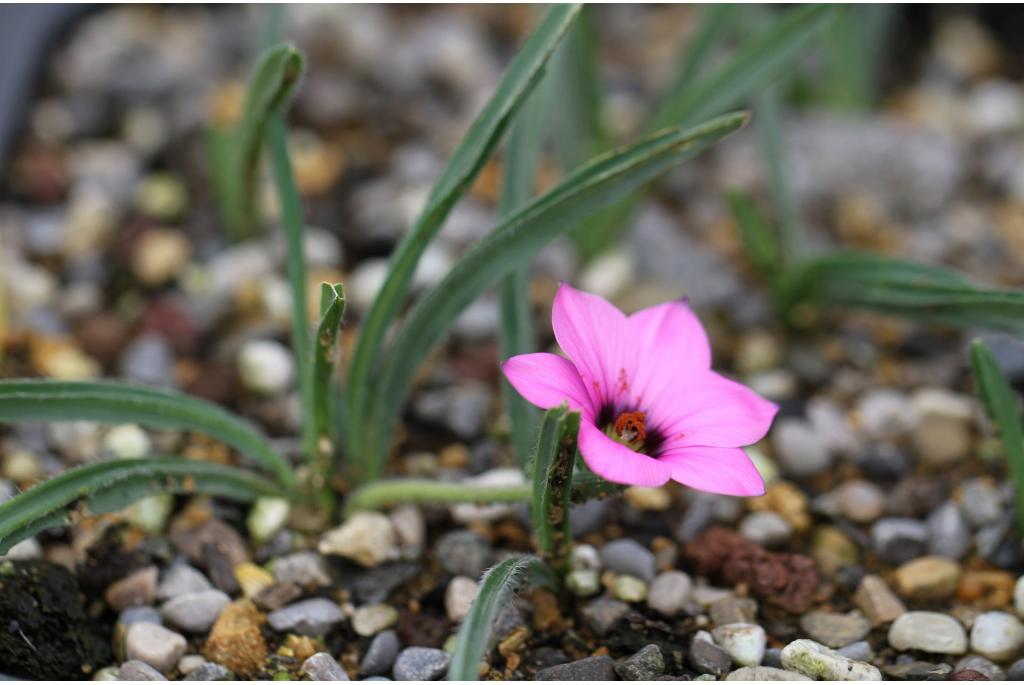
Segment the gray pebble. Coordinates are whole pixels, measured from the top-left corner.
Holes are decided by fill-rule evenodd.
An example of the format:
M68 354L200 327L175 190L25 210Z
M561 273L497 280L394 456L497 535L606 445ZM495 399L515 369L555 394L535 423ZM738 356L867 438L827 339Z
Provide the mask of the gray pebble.
M876 667L870 664L849 659L838 652L812 640L800 639L788 644L782 651L782 659L784 668L804 674L816 679L832 681L839 680L882 680L882 674Z
M775 454L784 473L795 478L806 478L825 471L831 466L832 459L827 440L816 432L813 426L804 419L794 418L785 418L777 421L771 435Z
M359 667L359 674L363 676L378 676L390 672L401 648L400 642L394 630L386 630L375 636L363 657Z
M1015 681L1024 680L1024 658L1023 658L1016 661L1007 668L1006 673L1007 680Z
M590 602L582 608L581 612L584 621L597 635L602 637L608 634L611 630L629 611L629 604L607 597L603 597Z
M439 649L419 647L410 647L405 649L398 655L393 668L393 679L401 681L415 681L438 680L446 674L450 660L450 655L446 652Z
M968 644L967 634L960 622L953 617L942 613L926 611L910 611L897 618L888 631L888 643L897 650L904 651L913 649L938 654L963 654L967 652Z
M199 571L185 563L176 563L166 570L158 585L156 593L157 599L164 601L189 593L199 592L212 589L212 586L205 576Z
M978 655L969 655L960 659L956 664L954 668L954 672L958 672L966 670L972 670L983 674L990 680L1006 680L1008 675L1002 668L985 657Z
M489 545L482 537L471 531L465 530L457 530L444 534L438 541L436 547L436 556L446 571L453 575L461 575L478 579L491 564L493 559L493 553Z
M616 672L622 680L633 681L651 681L664 674L665 670L665 661L660 648L656 645L650 643L621 663L616 664L615 668Z
M338 604L325 598L313 598L292 604L272 612L267 616L268 622L273 629L282 632L291 632L308 636L318 636L324 634L333 626L344 621L345 616Z
M966 518L958 505L954 502L948 501L933 511L928 519L929 537L928 550L930 554L959 560L963 558L970 549L972 543L970 527Z
M174 366L174 354L168 342L159 334L150 332L140 335L124 350L119 361L119 374L126 379L148 385L163 387L175 387Z
M780 669L783 668L782 661L782 648L767 648L762 661L763 666Z
M747 540L769 548L776 548L787 542L794 532L791 524L779 514L769 511L749 513L740 523L739 531Z
M186 681L218 681L235 680L234 674L227 668L220 664L210 662L206 662L189 672L187 676L182 679Z
M687 655L690 665L699 672L720 676L728 672L731 667L732 660L729 654L709 640L695 639L691 640L691 645Z
M814 640L832 648L839 648L861 640L868 635L871 629L870 623L858 610L845 614L821 611L812 611L802 616L800 620L800 627Z
M127 681L165 681L168 679L157 670L145 662L138 660L130 660L121 665L119 673L118 680Z
M617 679L614 661L610 656L593 656L572 662L549 667L537 671L535 679L541 681L608 681Z
M662 615L670 617L674 616L682 611L691 595L693 584L689 575L680 571L668 571L658 575L651 584L648 592L647 605Z
M648 582L653 580L657 572L657 566L654 554L644 546L632 539L620 539L608 543L601 548L600 553L603 564L608 569L617 573L636 577Z
M964 515L975 528L995 523L1001 520L1003 512L1002 498L997 488L988 480L975 478L965 482L960 489Z
M929 536L928 526L924 523L915 519L891 517L880 519L872 526L870 536L872 546L876 553L886 562L896 565L901 564L924 554L927 548Z
M837 651L844 656L852 660L869 662L873 660L874 656L874 652L869 642L865 640L861 640L849 644L838 649Z
M718 626L736 623L754 623L758 609L757 601L751 598L746 598L727 596L712 603L709 608L710 617L713 625Z
M162 616L158 610L152 607L145 606L127 608L121 612L118 618L118 623L126 627L136 623L153 623L159 625L163 624Z
M187 644L185 638L179 634L158 625L150 623L135 623L129 627L125 639L125 652L128 659L135 659L143 661L161 672L169 672L174 668L185 651Z
M315 551L309 550L283 556L276 560L272 568L276 580L280 582L290 582L302 587L320 587L329 585L331 581L324 558Z
M732 672L726 677L725 681L811 681L812 679L802 674L784 670L778 667L768 666L762 666L752 667L742 667Z
M300 671L314 681L349 681L350 679L347 674L337 661L329 654L325 652L318 652L305 660L302 665Z
M221 612L231 601L228 595L218 590L207 590L180 595L166 602L161 609L163 616L172 624L184 630L195 633L205 632L212 626Z

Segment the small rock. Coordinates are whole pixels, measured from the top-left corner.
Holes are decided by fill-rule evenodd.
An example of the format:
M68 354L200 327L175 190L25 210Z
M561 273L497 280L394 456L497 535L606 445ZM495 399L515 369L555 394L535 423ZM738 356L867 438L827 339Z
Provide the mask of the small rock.
M928 519L929 539L929 545L928 550L930 554L959 560L963 558L971 548L971 529L959 506L954 502L948 501L933 511Z
M146 431L134 424L122 424L111 428L106 434L103 440L103 448L118 458L141 458L147 456L151 449L151 442Z
M883 680L882 675L877 668L869 664L852 660L833 650L817 642L801 639L789 643L782 651L782 662L785 669L799 672L816 679L833 681L840 680Z
M981 478L967 480L959 489L959 498L962 504L963 513L973 526L977 528L1000 522L1003 517L1004 510L1001 496L998 490L990 480Z
M983 610L1004 608L1010 605L1012 601L1014 586L1014 579L1013 575L1004 571L992 570L967 570L961 578L957 590L957 599L970 604L974 607Z
M629 611L629 605L614 599L603 597L589 603L581 609L581 613L584 621L598 636L603 637L608 634L611 630Z
M892 591L882 578L876 575L866 575L861 581L853 598L856 605L865 615L874 628L891 622L907 612L903 603Z
M860 640L867 636L871 629L871 624L858 610L845 614L821 611L813 611L801 617L800 626L811 638L831 648L839 648Z
M691 645L687 655L690 665L699 672L720 676L727 673L732 664L732 659L727 652L709 640L695 639L691 640Z
M817 526L813 531L811 555L821 571L826 577L835 577L842 569L856 566L860 561L860 547L849 536L836 526Z
M233 567L233 575L244 596L251 599L260 594L274 584L274 576L264 568L251 562L244 562Z
M305 660L300 668L301 672L314 681L349 681L350 679L347 674L335 658L325 652L318 652Z
M335 555L345 557L367 567L377 566L396 555L396 544L394 530L388 517L376 512L358 512L352 516L341 526L325 533L319 543L319 553L326 555Z
M962 625L954 618L945 614L927 611L912 611L904 614L895 620L889 630L888 641L893 648L902 651L915 649L931 653L957 655L966 653L968 646L967 634Z
M310 550L295 553L280 557L274 563L272 568L275 579L279 582L292 583L301 587L324 587L330 585L331 581L324 558L319 554Z
M151 229L143 233L136 246L132 256L132 269L139 281L145 285L153 287L162 285L178 274L188 261L191 253L190 241L180 232L172 229Z
M253 602L260 608L269 611L277 610L287 605L300 597L303 592L301 588L295 584L290 582L276 582L271 585L260 590L256 595L252 597Z
M764 628L756 624L744 623L734 623L716 627L712 633L716 643L728 653L736 663L746 666L756 666L761 663L766 647L767 638Z
M393 679L400 681L423 681L440 679L446 674L450 660L450 655L446 652L439 649L419 647L410 647L401 651L394 663L393 672Z
M186 654L178 661L177 669L182 675L187 675L204 664L209 663L205 658L197 654Z
M135 623L128 628L125 641L125 653L129 660L136 659L144 662L164 673L170 672L184 653L187 645L184 637L159 625L151 623Z
M390 513L389 517L396 535L402 558L407 559L417 559L422 553L426 543L426 524L422 512L419 507L413 504L408 504L397 508Z
M344 621L346 617L337 603L325 598L314 598L297 602L272 612L267 617L267 621L272 628L280 632L290 632L313 637L323 635L335 625Z
M762 511L749 513L740 523L739 530L743 537L750 541L769 548L779 547L788 541L792 536L794 531L789 522L779 514L769 511Z
M828 469L832 462L832 457L826 440L818 434L810 423L802 419L792 418L784 418L776 422L771 435L774 453L784 473L796 479L811 477Z
M915 601L935 601L947 599L955 593L961 574L961 568L957 563L944 557L926 556L905 563L895 571L896 588L902 597Z
M668 571L658 575L651 584L648 592L647 601L648 606L664 616L672 617L681 612L689 599L693 588L693 582L689 575L680 571Z
M244 676L252 675L262 667L267 655L267 646L261 631L263 617L250 600L239 600L226 607L220 614L215 622L203 649L204 656L211 661L222 664L237 674Z
M468 530L457 530L446 533L440 537L436 545L436 556L445 570L452 575L460 575L478 579L489 566L493 558L493 553L486 541L480 535Z
M158 569L154 566L149 566L133 572L127 576L109 586L105 593L105 598L108 604L117 612L131 606L151 605L155 601L157 587Z
M375 676L390 672L401 648L397 634L392 630L386 630L376 635L370 644L360 663L359 672L360 676Z
M262 395L271 396L280 395L290 389L295 377L295 364L291 352L280 343L270 340L250 340L243 345L238 356L238 370L242 383L248 390Z
M907 432L913 425L916 419L909 398L901 392L884 388L868 390L858 400L856 410L862 429L871 437L877 439L887 439L896 438Z
M1024 574L1017 579L1014 588L1014 607L1019 615L1024 616Z
M610 656L592 656L572 662L549 667L537 671L535 679L541 681L603 681L616 680L617 676L614 661Z
M398 611L393 607L386 604L371 604L358 608L353 615L351 621L353 629L358 635L365 637L371 637L382 631L395 625L398 619Z
M176 383L174 375L174 352L167 340L157 332L148 332L138 336L122 353L118 362L118 372L123 378L140 383L161 387L174 387Z
M1024 644L1024 626L1019 619L1009 613L997 611L980 614L975 620L970 635L970 645L972 650L994 661L1001 662L1008 661L1019 655Z
M634 540L626 538L612 541L603 546L600 551L602 562L606 568L617 573L636 577L648 582L653 580L657 572L657 563L654 554L644 546Z
M869 642L862 640L851 643L837 650L841 654L846 657L855 661L871 662L874 657L874 652Z
M755 667L742 667L730 673L725 679L727 681L810 681L813 679L802 674L767 666L757 666Z
M836 502L842 515L853 523L864 524L873 522L883 513L885 506L885 497L880 488L870 482L861 480L852 480L845 483L836 490Z
M135 659L122 663L117 680L128 681L166 681L167 679L162 673L143 661Z
M649 644L624 661L615 665L615 671L622 680L631 681L649 681L654 680L665 673L665 662L661 650L657 645Z
M982 674L990 680L1007 680L1007 674L996 664L984 657L976 655L969 655L960 659L955 665L954 670L957 673L964 671L974 671Z
M183 594L168 601L161 608L162 615L172 624L184 630L195 633L206 632L213 625L220 613L231 601L228 595L218 590L207 590L199 592Z
M269 540L283 528L288 519L291 508L287 499L276 497L259 497L252 506L246 521L249 532L256 545L260 545Z
M235 680L234 674L228 669L222 665L217 663L205 662L188 673L183 679L186 681L220 681Z
M1017 681L1024 680L1024 659L1019 659L1009 666L1006 672L1006 679L1013 681Z
M915 519L905 518L884 518L876 521L872 527L870 535L872 547L881 559L891 564L900 564L922 555L927 548L929 533L927 525Z
M570 572L566 578L566 584L570 591L574 594L581 597L590 597L596 595L601 589L600 578L597 571L586 569L578 569Z
M630 575L619 575L614 578L611 588L611 593L618 599L626 602L635 603L643 601L648 596L648 585L643 581Z
M456 576L448 584L445 596L445 606L449 619L456 622L460 622L467 616L479 590L478 583L473 579L463 576Z
M940 388L923 388L915 393L911 401L912 408L917 418L911 436L915 451L922 463L937 468L947 468L967 456L972 446L971 424L973 420L974 404L971 399Z
M891 677L903 680L942 680L953 671L952 666L942 663L937 664L921 661L912 661L908 663L899 663L884 666L883 671Z
M712 603L709 608L710 616L713 625L720 626L736 623L755 623L758 607L757 601L751 598L746 598L727 596Z

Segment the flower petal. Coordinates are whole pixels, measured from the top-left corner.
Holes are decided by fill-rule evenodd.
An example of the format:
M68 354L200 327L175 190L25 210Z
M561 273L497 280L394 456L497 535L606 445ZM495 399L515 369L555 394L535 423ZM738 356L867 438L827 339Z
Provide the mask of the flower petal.
M629 316L627 320L636 359L636 374L633 380L633 392L636 396L638 405L654 403L665 391L685 382L696 373L708 371L711 365L711 349L704 327L685 301L677 300L641 310Z
M576 368L569 360L551 353L534 353L515 356L502 363L502 370L510 384L529 402L543 409L559 406L567 400L571 409L581 411L585 419L592 421L595 412L588 394Z
M664 484L669 480L671 472L669 466L648 456L638 453L611 439L591 423L581 422L578 440L579 448L585 462L592 471L606 480L615 483L648 487L656 487Z
M616 402L616 395L622 395L624 388L619 381L631 377L634 356L627 354L629 340L625 316L616 308L601 297L579 291L564 283L559 286L553 305L552 326L556 340L575 365L595 408L599 408L607 402Z
M746 453L739 448L698 447L694 446L674 449L662 455L658 461L671 469L671 479L695 489L713 493L740 496L759 496L765 494L765 485L763 479Z
M695 378L686 379L680 386L665 393L649 407L650 424L658 429L665 438L664 449L669 450L683 446L739 447L754 444L765 436L778 409L775 404L764 399L748 388L713 372L706 372Z

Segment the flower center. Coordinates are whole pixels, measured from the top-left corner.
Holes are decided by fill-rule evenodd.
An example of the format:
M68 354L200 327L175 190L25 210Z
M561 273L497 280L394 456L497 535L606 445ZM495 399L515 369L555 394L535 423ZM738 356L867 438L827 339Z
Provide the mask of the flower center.
M646 416L645 412L637 411L629 411L619 414L614 423L614 433L613 437L630 448L638 451L642 449L647 436L647 431L645 422Z

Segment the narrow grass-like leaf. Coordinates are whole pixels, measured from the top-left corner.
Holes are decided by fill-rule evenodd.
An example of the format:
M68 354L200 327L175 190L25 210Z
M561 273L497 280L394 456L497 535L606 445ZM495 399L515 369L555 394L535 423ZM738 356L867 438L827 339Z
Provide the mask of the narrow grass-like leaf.
M271 449L264 438L240 418L212 403L175 392L106 381L76 382L29 380L0 381L0 422L53 421L83 420L104 423L132 422L157 428L189 430L205 433L235 448L275 475L281 484L290 491L294 484L292 468L284 458Z
M508 68L495 93L474 122L433 188L419 217L393 252L387 277L362 324L347 379L348 417L347 435L350 441L350 455L357 457L367 449L363 427L368 412L370 387L387 330L404 304L417 264L430 242L440 229L455 204L472 184L491 156L512 119L542 75L545 65L578 13L579 5L556 5L550 8L540 26L531 36ZM352 459L358 478L366 475L359 472L360 460Z
M680 61L680 65L675 77L666 91L666 96L662 99L667 100L687 91L696 83L713 52L724 40L733 26L738 8L735 4L712 4L702 6L701 10L703 14L697 32L688 43Z
M346 515L361 510L378 509L399 504L416 502L427 503L457 503L490 504L500 502L524 502L529 500L531 491L528 485L492 486L479 486L462 483L448 483L431 480L410 478L380 480L361 487L350 494L346 500L345 509Z
M759 276L773 285L781 270L781 249L776 236L772 232L760 211L749 196L737 189L726 194L731 213L738 226L746 254Z
M806 260L791 267L784 274L779 288L784 312L792 312L796 306L807 303L823 306L841 306L868 309L912 319L958 327L974 327L998 330L1024 335L1024 291L976 286L955 271L942 267L856 251L838 251Z
M79 516L99 514L118 510L144 497L161 493L205 494L249 501L261 496L276 496L281 493L277 484L240 469L206 462L174 458L110 460L71 469L25 491L0 506L0 555L4 554L15 544L43 530L68 523Z
M826 37L826 57L827 69L826 78L822 79L823 99L840 109L851 111L866 111L873 105L877 97L877 80L880 66L884 60L898 13L898 7L884 4L858 4L849 7L837 17Z
M573 482L573 473L577 454L576 441L580 423L580 412L569 412L568 407L565 405L548 410L545 414L540 429L530 472L532 483L532 500L531 513L538 549L544 559L557 571L564 574L568 569L571 538L569 512Z
M315 452L319 463L317 474L325 479L329 474L329 460L333 452L331 437L332 404L334 400L334 372L338 355L338 338L345 309L345 300L342 284L321 283L320 320L318 326L312 365L312 417L316 446Z
M478 295L531 258L534 254L585 216L624 197L669 168L697 154L746 123L748 116L742 112L723 116L692 129L670 128L624 149L609 153L576 170L554 188L500 224L464 255L439 285L415 304L403 323L381 367L381 377L374 387L372 421L365 456L371 459L371 475L379 473L388 445L393 424L408 394L413 376L430 349L441 340L455 319Z
M544 573L545 564L538 558L530 555L507 558L488 570L481 579L479 590L467 616L459 630L447 677L450 681L476 681L480 679L479 668L491 643L494 625L502 609L513 600L521 584L529 573Z
M981 340L976 339L971 343L970 358L972 371L979 394L983 401L990 416L1000 435L1014 488L1018 527L1018 532L1024 531L1024 428L1022 428L1020 407L1016 396L1001 370L994 356Z
M504 219L527 204L533 196L536 176L545 138L544 131L552 80L550 75L545 77L529 98L512 127L502 162L502 189L497 214ZM531 270L528 262L502 280L500 288L500 315L499 339L501 359L534 351L534 341L529 287ZM502 380L502 394L510 421L511 437L521 466L525 463L533 443L537 420L536 410L506 381Z
M291 338L298 376L299 393L302 415L301 427L303 451L307 458L313 458L316 453L317 432L314 418L316 410L313 394L312 345L307 306L307 274L303 239L304 227L302 200L295 182L287 146L287 130L282 113L275 112L269 117L266 127L266 142L281 212L281 220L286 246L286 263L292 299L291 326Z
M755 127L758 132L776 219L779 225L780 263L797 259L803 253L806 242L802 225L788 179L788 167L783 139L780 90L776 84L762 90L755 99Z
M304 61L300 52L291 45L279 45L267 50L260 59L249 80L240 120L228 131L214 131L207 140L211 147L209 155L212 164L211 171L225 221L236 236L251 234L256 226L256 191L260 157L266 125L271 115L287 102L301 77Z

